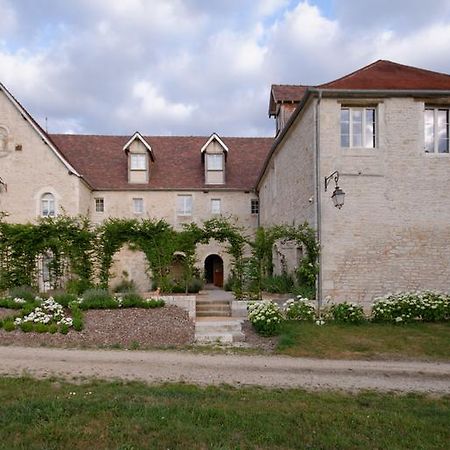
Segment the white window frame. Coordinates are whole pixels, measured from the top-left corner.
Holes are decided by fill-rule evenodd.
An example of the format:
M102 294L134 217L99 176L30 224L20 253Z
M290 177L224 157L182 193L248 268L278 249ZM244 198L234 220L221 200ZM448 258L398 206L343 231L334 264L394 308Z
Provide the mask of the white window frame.
M378 112L376 106L346 106L342 105L340 109L339 128L340 146L342 148L358 148L373 149L377 148L378 132ZM361 132L361 137L362 145L354 145L353 140L353 111L361 111L362 115ZM365 130L367 125L366 116L366 112L369 110L374 111L374 122L372 136L372 145L369 146L365 144ZM342 111L347 110L349 111L349 145L347 146L342 145Z
M429 154L442 155L450 155L450 135L449 137L450 129L450 108L446 107L432 106L426 106L424 112L424 149L425 153ZM446 112L447 118L447 122L446 124L447 128L446 133L447 131L447 147L445 152L439 152L439 140L438 136L439 132L438 115L439 111L443 111ZM433 150L428 150L426 143L426 111L433 111L433 133L432 137L433 143Z
M193 200L192 195L188 194L182 194L177 196L177 216L181 216L184 217L188 216L192 216L193 206Z
M259 199L251 199L251 214L259 214Z
M207 170L210 171L223 171L224 161L224 157L223 153L208 153L206 154L207 162ZM212 165L211 160L216 160L216 162L220 161L220 164L213 164Z
M133 213L136 214L143 214L145 209L144 206L144 199L142 198L134 198L132 199L133 205Z
M130 156L130 170L143 171L147 170L147 155L142 153L131 153Z
M104 198L102 197L95 197L95 212L100 213L104 213L105 211L105 205Z
M54 194L50 192L46 192L40 196L40 213L41 217L56 217L56 202Z
M213 214L217 215L221 214L222 209L221 206L221 199L220 199L214 198L216 199L211 199L211 214Z

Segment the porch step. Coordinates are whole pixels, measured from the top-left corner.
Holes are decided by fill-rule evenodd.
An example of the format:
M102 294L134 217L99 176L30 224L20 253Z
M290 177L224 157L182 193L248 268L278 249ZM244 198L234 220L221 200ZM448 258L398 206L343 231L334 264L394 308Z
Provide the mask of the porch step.
M241 324L241 320L222 320L218 317L217 319L196 321L195 328L195 340L199 343L230 343L243 341L245 337L242 331Z
M196 305L196 315L199 317L220 316L225 317L231 317L231 309L230 302L226 300L222 301L197 300Z

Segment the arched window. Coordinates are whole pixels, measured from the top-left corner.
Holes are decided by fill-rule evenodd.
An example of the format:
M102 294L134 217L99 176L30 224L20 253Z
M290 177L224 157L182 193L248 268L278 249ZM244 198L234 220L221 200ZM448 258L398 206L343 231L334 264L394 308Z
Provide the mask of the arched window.
M46 193L42 195L40 205L41 203L41 216L44 217L55 217L55 198L53 194L49 193Z

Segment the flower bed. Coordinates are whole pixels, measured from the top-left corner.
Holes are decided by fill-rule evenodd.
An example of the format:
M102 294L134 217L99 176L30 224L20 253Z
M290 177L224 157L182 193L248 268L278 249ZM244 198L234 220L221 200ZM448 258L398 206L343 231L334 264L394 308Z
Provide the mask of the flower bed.
M318 325L324 325L328 322L355 324L359 324L369 321L401 324L411 322L437 322L450 320L450 295L427 291L422 292L412 292L392 294L376 299L370 314L366 316L361 305L349 302L345 302L328 305L319 310L314 303L300 296L294 299L290 299L285 302L282 311L273 301L255 302L250 303L248 309L249 320L260 335L274 335L280 330L280 326L284 320L293 320L314 322ZM273 317L277 317L274 323Z
M54 333L59 332L65 334L72 328L77 331L81 331L84 327L83 316L83 310L94 309L143 308L147 309L162 307L166 303L161 299L144 299L136 294L128 294L123 296L113 297L106 291L96 289L88 292L85 298L81 297L77 298L66 294L61 294L57 296L61 303L52 298L44 299L35 296L32 300L19 297L0 299L0 307L17 310L17 312L0 320L0 327L7 331L12 331L17 328L25 332L31 332L35 331L41 333L47 332Z

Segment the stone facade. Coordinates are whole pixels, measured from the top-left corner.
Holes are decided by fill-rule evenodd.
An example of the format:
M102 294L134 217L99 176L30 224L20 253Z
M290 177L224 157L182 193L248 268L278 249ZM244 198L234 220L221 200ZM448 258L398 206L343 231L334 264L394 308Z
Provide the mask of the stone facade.
M278 145L259 184L261 215L261 225L272 225L276 223L297 224L305 220L314 226L319 215L320 221L321 270L322 299L329 297L334 301L351 300L367 305L376 297L390 292L431 289L445 291L450 291L450 192L446 187L450 178L450 154L430 154L424 152L424 112L426 101L410 97L370 98L349 101L355 105L376 105L376 148L342 148L340 141L340 112L342 104L350 103L344 98L322 98L317 108L317 96L309 101ZM334 188L333 181L328 192L324 192L324 178L337 170L340 175L339 185L346 192L345 205L340 209L335 208L330 198ZM315 176L315 160L314 114L316 107L319 115L319 178ZM286 259L290 269L294 269L297 261L285 251ZM319 200L316 197L315 184L318 183ZM445 100L434 98L434 103Z

